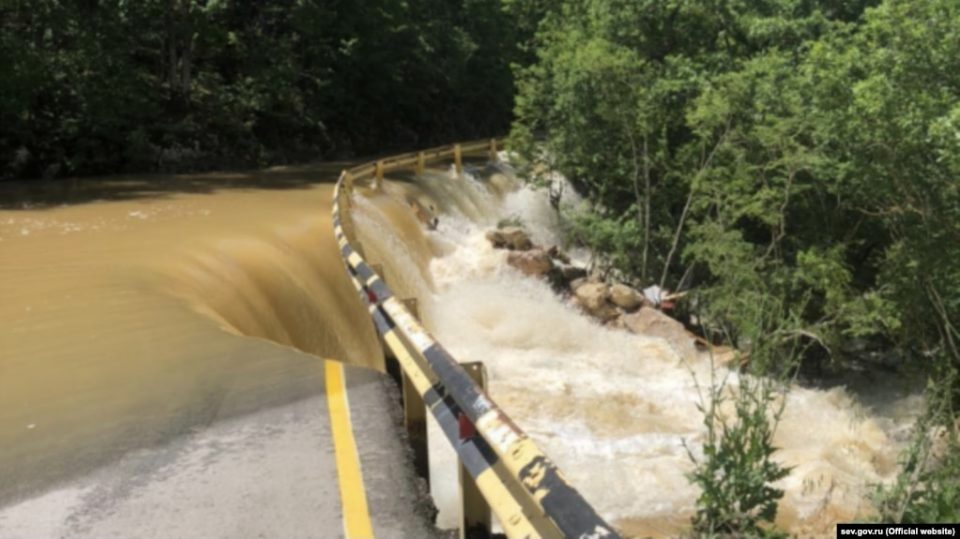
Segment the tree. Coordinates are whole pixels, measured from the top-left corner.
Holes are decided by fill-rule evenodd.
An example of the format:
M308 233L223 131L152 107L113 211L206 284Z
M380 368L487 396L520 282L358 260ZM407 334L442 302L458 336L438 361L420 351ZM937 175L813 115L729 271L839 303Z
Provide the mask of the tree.
M919 363L938 381L927 402L948 411L937 415L940 426L953 425L960 400L960 319L960 203L957 179L960 175L960 5L953 1L813 2L779 0L718 3L702 1L636 2L593 0L560 2L537 27L537 61L518 72L517 118L510 139L532 173L549 166L567 175L592 203L592 212L574 219L570 238L599 252L610 269L640 284L697 289L699 321L707 333L719 333L743 351L775 350L759 371L771 374L794 368L785 352L799 347L805 363L896 355L902 365ZM953 497L939 473L919 479L939 503Z
M0 75L0 151L9 158L0 164L0 179L133 171L178 170L247 166L423 145L453 138L484 136L507 129L511 114L513 81L510 63L522 60L512 19L495 3L472 0L378 0L360 3L299 0L240 2L235 0L55 1L8 0L0 8Z

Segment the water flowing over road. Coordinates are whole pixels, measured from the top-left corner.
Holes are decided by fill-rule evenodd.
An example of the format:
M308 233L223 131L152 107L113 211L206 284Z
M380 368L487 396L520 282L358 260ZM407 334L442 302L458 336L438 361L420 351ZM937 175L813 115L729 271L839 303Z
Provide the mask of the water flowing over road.
M211 456L256 452L257 444L298 428L282 420L305 413L302 406L322 394L320 358L330 357L358 367L383 370L381 347L339 259L329 217L334 167L299 167L249 174L92 180L83 187L62 186L64 193L4 191L0 213L0 453L0 529L33 530L38 537L54 536L55 528L25 527L24 506L69 518L71 506L93 503L99 491L75 486L79 478L120 470L130 478L165 470L170 461L152 460L148 471L136 457L159 447L187 446L201 435ZM463 176L433 168L422 175L388 178L383 191L358 189L352 217L369 262L383 266L385 279L400 297L418 297L425 325L460 361L484 361L490 373L490 394L549 455L603 516L631 533L670 536L680 531L691 515L696 492L683 475L692 468L682 442L697 448L703 432L694 378L709 379L710 365L704 357L684 356L663 340L599 326L570 306L544 283L521 275L483 237L501 219L520 219L539 245L561 244L561 224L543 192L520 185L507 167L475 167ZM778 458L794 469L781 485L786 491L777 522L795 533L833 536L833 524L867 510L871 484L891 479L896 470L896 454L919 399L903 393L884 409L866 407L844 389L818 390L797 387L789 394L786 414L777 433ZM431 439L433 492L441 526L452 526L456 515L453 456L444 439ZM278 474L259 479L279 491L301 492L297 468L279 468ZM371 422L354 423L361 455L383 441L362 435ZM409 507L421 505L413 480L402 474L411 484L390 484L394 492L410 491ZM301 454L317 439L292 437L287 440ZM137 491L136 479L111 487ZM435 231L423 225L435 216L440 222ZM202 460L205 452L186 452Z
M388 282L407 294L421 298L426 324L460 361L484 361L490 370L490 393L559 465L569 479L606 518L624 528L628 534L664 536L678 535L691 516L697 492L684 475L693 468L682 442L687 441L696 452L703 435L702 416L696 407L699 397L693 375L702 383L710 381L709 357L684 355L663 340L599 326L559 297L544 282L526 277L506 264L506 251L493 249L483 234L502 220L520 220L531 233L535 243L548 246L562 243L561 224L545 193L518 185L508 170L474 169L472 174L429 173L412 182L388 184L389 198L379 195L359 204L358 228L370 260L384 263ZM867 512L873 485L894 476L898 447L920 402L906 391L888 395L894 403L881 411L868 409L842 388L825 391L795 387L788 396L787 410L776 436L779 459L795 469L780 485L786 491L777 523L797 533L833 536L833 524ZM435 207L442 217L436 231L426 231L398 217L397 200L415 201L420 207ZM440 502L441 523L451 524L456 514L453 504ZM455 493L451 484L435 486L434 491ZM579 203L567 184L568 204ZM446 449L440 442L430 447L433 454ZM432 248L432 258L424 259L425 243Z

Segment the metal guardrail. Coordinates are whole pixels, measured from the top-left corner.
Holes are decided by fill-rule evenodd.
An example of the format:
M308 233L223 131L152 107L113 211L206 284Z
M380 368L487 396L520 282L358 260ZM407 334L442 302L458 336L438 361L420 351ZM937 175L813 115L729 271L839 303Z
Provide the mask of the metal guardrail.
M382 188L383 174L395 170L412 168L420 173L428 163L452 158L458 172L462 171L463 156L487 153L496 160L497 139L451 145L397 156L360 165L342 172L334 192L333 217L334 230L345 266L353 284L367 308L387 351L397 363L402 379L405 422L414 453L415 465L421 476L427 477L426 409L433 415L458 454L463 508L460 538L490 537L490 511L496 514L506 535L511 538L545 538L612 539L620 537L563 477L557 467L485 392L485 374L481 364L459 364L421 325L416 317L416 301L397 298L371 264L367 263L355 236L349 211L355 182L369 182L376 189Z

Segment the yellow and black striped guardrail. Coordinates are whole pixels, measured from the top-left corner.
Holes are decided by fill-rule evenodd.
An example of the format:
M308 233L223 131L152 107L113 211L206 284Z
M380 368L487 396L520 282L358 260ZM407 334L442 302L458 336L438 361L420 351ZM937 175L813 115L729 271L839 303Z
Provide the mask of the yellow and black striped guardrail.
M482 387L483 376L474 365L464 368L424 329L411 311L415 306L396 297L381 277L363 257L361 248L354 235L349 211L355 182L362 182L374 188L381 188L385 172L413 168L420 173L428 163L452 158L458 171L462 171L463 156L487 153L496 160L497 139L453 145L393 157L357 166L342 172L334 192L333 217L334 230L345 266L385 345L386 351L394 357L402 373L407 424L418 465L426 474L426 439L424 407L431 412L457 453L461 464L461 495L464 505L460 537L490 537L490 510L495 514L509 538L545 538L612 539L620 537L565 479L556 466L518 426L499 408Z

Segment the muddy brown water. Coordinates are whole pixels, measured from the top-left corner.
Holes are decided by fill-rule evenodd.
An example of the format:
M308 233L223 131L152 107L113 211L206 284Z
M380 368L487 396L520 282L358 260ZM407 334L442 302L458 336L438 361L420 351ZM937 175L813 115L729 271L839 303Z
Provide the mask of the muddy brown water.
M110 178L0 186L0 507L56 486L138 448L162 444L214 422L320 393L318 356L379 369L383 354L370 321L344 271L331 228L330 209L333 182L343 163L245 173ZM689 521L697 493L683 475L692 468L683 443L697 447L703 436L693 372L704 380L710 367L700 358L682 358L661 340L597 326L541 283L512 271L483 235L500 220L521 217L537 243L557 242L560 227L544 193L525 188L501 173L461 177L435 169L414 181L392 181L382 193L360 189L353 212L359 237L371 262L382 264L387 282L401 297L418 297L423 321L459 360L486 362L493 396L559 465L569 479L603 515L633 535L676 536ZM802 535L832 536L833 523L868 513L871 484L891 480L896 472L896 456L919 400L900 391L887 411L865 403L841 387L828 390L794 388L776 438L780 460L795 469L780 485L786 492L777 524ZM434 473L441 525L452 522L457 492ZM433 444L432 466L452 473L455 469L443 441ZM438 230L426 230L421 212L434 210L442 217Z
M319 166L280 168L262 172L170 177L122 177L0 187L0 440L0 506L104 464L134 448L159 443L217 420L317 393L317 359L298 350L377 368L382 356L374 332L345 275L331 230L330 207L332 187L341 163Z

